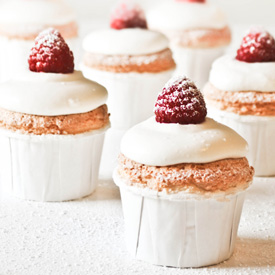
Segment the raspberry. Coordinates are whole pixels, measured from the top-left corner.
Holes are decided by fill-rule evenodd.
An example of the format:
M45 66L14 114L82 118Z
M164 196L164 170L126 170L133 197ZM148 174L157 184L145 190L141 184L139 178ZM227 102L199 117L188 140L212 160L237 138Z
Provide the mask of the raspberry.
M191 80L184 76L178 76L171 79L164 87L162 92L158 96L155 106L154 112L156 117L156 121L160 123L167 123L190 124L198 124L204 121L207 113L205 102L203 97L201 93L197 88L195 84Z
M45 30L38 35L35 40L35 46L31 49L31 53L28 60L30 70L35 72L56 73L72 73L74 70L74 59L73 55L65 41L59 32L52 28L50 28Z
M204 3L207 1L205 0L175 0L179 2L183 2L198 3Z
M242 43L239 49L238 48L236 59L240 61L249 62L271 62L275 61L275 41L271 34L266 31L258 29L251 29L245 37L243 38Z
M117 6L117 7L112 14L111 17L110 27L118 30L126 28L138 28L147 29L147 24L143 10L137 5L128 5L125 3L121 3L121 4Z

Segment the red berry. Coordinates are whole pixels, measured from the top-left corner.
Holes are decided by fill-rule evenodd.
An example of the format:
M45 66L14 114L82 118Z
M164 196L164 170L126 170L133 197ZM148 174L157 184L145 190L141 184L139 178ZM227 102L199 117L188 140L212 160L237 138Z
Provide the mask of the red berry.
M183 2L198 3L204 3L207 1L205 0L175 0L178 2Z
M238 48L236 59L240 61L249 62L270 62L275 61L275 41L271 34L266 31L261 30L257 29L251 29L247 35L243 38L242 43L239 49Z
M118 30L126 28L140 28L147 29L147 24L143 10L137 5L126 5L126 3L121 3L114 11L111 16L111 18L110 27Z
M65 41L59 32L52 28L50 28L45 30L38 35L35 40L35 46L31 49L31 53L28 60L30 70L35 72L56 73L72 73L74 70L74 59L73 55Z
M165 86L162 91L158 96L155 106L154 113L155 111L156 121L160 123L167 123L190 124L198 124L204 121L207 113L205 102L203 97L201 93L197 88L195 84L189 79L184 76L178 76L171 79Z

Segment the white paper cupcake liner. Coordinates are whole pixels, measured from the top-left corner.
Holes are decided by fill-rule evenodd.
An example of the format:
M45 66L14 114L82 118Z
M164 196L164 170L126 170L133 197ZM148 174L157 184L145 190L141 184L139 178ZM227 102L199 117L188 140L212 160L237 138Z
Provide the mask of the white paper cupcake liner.
M81 68L85 77L95 81L105 86L108 91L108 98L107 103L110 114L111 128L106 134L103 151L100 171L100 175L105 178L111 179L113 171L117 164L117 158L120 151L120 142L125 131L134 125L152 116L155 102L164 85L170 78L175 70L171 70L159 73L117 73L95 70L81 64Z
M262 116L240 115L224 111L219 110L208 105L208 116L213 118L219 122L228 126L233 129L239 134L247 141L249 146L248 158L250 165L254 166L255 172L255 176L275 176L275 148L274 144L275 136L275 116Z
M100 168L100 172L99 173L101 178L108 179L112 179L112 175L115 168L118 164L118 156L120 152L120 143L122 138L124 134L127 130L122 130L113 128L109 128L111 129L108 129L105 135L103 150L102 155Z
M211 67L213 61L223 54L225 50L225 47L221 47L206 49L194 49L175 46L170 45L173 52L173 56L175 61L177 65L177 69L176 70L175 75L185 75L194 81L198 88L201 90L208 80Z
M161 92L164 85L170 78L172 75L174 70L157 73L117 73L101 71L92 69L82 64L81 68L85 77L95 81L105 86L108 91L108 99L107 103L109 111L111 114L110 118L112 127L118 129L125 130L153 115L153 110L157 95Z
M177 267L198 267L216 264L229 258L233 252L245 195L243 190L227 196L223 193L207 196L187 194L183 192L174 195L157 193L156 191L149 191L145 189L128 186L119 176L115 170L114 175L114 181L120 188L125 224L126 243L131 256L136 259L159 265Z
M0 81L5 81L9 79L14 77L18 73L26 71L29 67L28 62L28 56L29 58L31 48L34 46L34 40L13 39L9 39L3 36L0 36ZM71 50L75 53L76 57L78 57L78 53L79 49L78 45L78 38L70 39L66 40L69 45ZM78 60L74 61L77 65Z
M105 128L87 133L74 135L34 135L20 134L12 131L0 130L1 166L1 179L3 183L10 186L11 193L15 196L23 199L39 201L60 201L76 199L88 195L93 192L97 185L99 165L104 137Z

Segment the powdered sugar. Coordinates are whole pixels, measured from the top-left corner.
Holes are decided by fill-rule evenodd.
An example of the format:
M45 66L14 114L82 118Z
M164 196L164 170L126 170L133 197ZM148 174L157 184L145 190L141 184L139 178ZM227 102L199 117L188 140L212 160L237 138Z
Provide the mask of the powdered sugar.
M62 42L64 41L60 41L60 35L59 31L53 28L49 28L45 30L39 33L39 34L35 40L35 45L36 43L37 47L40 47L41 45L45 47L50 47L54 45L59 49L60 49L63 43Z
M156 116L156 121L162 123L168 123L191 124L195 124L203 122L207 113L204 100L200 92L192 81L184 76L174 76L164 87L162 93L160 93L156 102L154 111Z
M146 29L147 27L147 23L145 17L145 15L143 11L139 5L132 3L127 3L125 0L124 2L120 3L113 12L111 16L111 20L110 24L111 28L115 29L132 28L142 28Z
M275 211L274 207L275 185L275 178L256 178L251 187L247 192L234 253L230 259L218 265L202 268L180 269L154 265L131 259L126 249L124 238L124 224L119 191L113 182L100 180L99 186L91 196L75 201L59 203L38 203L8 198L4 192L5 182L0 182L0 236L2 249L0 250L1 268L1 274L15 274L26 275L33 274L42 275L65 274L69 275L82 274L115 275L119 274L124 275L134 274L139 275L232 275L240 274L247 275L256 274L267 275L274 274L275 268L274 248L275 244Z
M61 35L59 31L52 28L49 28L39 34L35 40L35 46L31 49L31 53L28 61L30 70L36 72L41 72L64 73L72 73L74 70L74 59L73 55L65 41Z
M116 8L113 12L111 17L114 19L117 18L127 21L136 16L137 16L141 19L144 19L145 21L145 14L141 7L137 4L135 3L131 3L128 1L122 1Z
M237 52L236 59L247 62L268 62L275 61L275 41L271 34L264 30L256 28L252 28L244 37L241 45Z

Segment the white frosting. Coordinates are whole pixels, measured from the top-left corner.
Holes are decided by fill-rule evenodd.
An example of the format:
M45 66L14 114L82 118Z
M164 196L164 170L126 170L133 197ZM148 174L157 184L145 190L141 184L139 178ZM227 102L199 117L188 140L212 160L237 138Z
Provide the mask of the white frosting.
M87 52L98 54L115 55L141 55L159 52L167 48L169 43L167 38L161 33L144 29L134 28L129 29L124 29L120 30L110 29L101 30L93 32L86 36L83 42L83 49Z
M164 2L157 7L148 12L147 19L149 25L151 29L174 30L182 30L189 29L202 28L206 29L208 28L219 29L223 28L227 25L225 16L223 12L217 7L208 3L203 4L199 3L186 3L178 1L169 0Z
M29 72L23 73L19 76L4 83L0 84L0 108L12 111L36 115L51 116L72 114L88 112L95 109L105 103L107 99L107 91L104 87L97 83L86 79L80 71L74 71L74 73L68 74L42 73Z
M70 22L75 21L75 15L72 9L68 6L63 1L59 0L9 0L2 4L0 8L0 24L23 25L35 24L42 25L61 25L66 24Z
M214 62L210 74L210 82L217 88L221 90L228 91L259 91L266 92L271 91L275 91L275 62L262 62L250 63L239 61L232 55L226 55L221 57Z
M205 163L228 158L237 158L246 156L248 150L246 141L234 131L226 126L218 123L212 119L208 118L201 124L193 124L185 125L156 123L154 116L135 126L126 132L122 140L121 147L121 152L127 157L139 163L155 166L164 166L182 163Z

